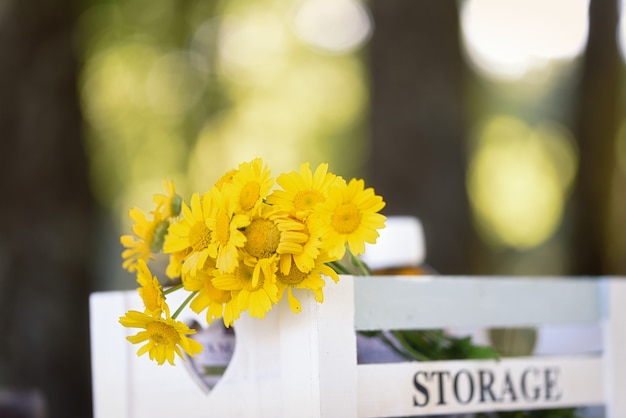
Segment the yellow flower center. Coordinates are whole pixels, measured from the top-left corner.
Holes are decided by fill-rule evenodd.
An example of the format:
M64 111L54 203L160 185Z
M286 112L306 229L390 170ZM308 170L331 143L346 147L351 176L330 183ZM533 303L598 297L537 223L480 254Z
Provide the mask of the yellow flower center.
M247 239L245 246L245 250L252 256L258 258L268 258L276 252L280 242L280 232L276 225L272 221L265 219L254 219L251 223L245 230L244 233Z
M239 198L240 205L243 210L251 210L260 198L260 183L252 181L245 184L241 190Z
M306 191L302 191L296 194L293 201L294 206L296 210L310 210L314 209L317 204L325 201L324 196L319 191L315 190L308 190Z
M289 285L297 285L301 283L305 279L308 277L308 273L304 273L299 270L293 263L290 269L289 274L285 275L279 272L277 274L277 279L283 283Z
M261 272L258 282L256 286L252 286L253 270L252 268L245 266L238 269L239 278L244 288L250 292L256 291L262 288L264 283L264 276Z
M347 203L337 207L332 215L331 222L332 227L338 232L342 234L349 234L355 231L360 226L361 220L361 213L356 205L351 203Z
M161 322L151 322L147 324L146 329L149 334L151 340L158 344L171 345L176 345L180 340L180 336L178 332L171 326Z
M231 219L225 211L221 210L216 214L216 224L214 233L216 241L220 243L227 243L229 239L230 235L230 223Z
M190 245L194 251L200 251L204 249L209 245L211 233L210 231L203 221L196 223L190 228L188 238Z

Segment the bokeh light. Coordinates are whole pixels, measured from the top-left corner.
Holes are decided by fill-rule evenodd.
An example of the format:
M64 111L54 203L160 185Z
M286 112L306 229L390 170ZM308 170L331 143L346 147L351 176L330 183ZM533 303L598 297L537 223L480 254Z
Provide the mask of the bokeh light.
M334 53L344 53L352 51L361 46L370 38L373 28L373 22L368 10L361 1L353 0L303 0L295 9L294 23L295 31L301 39L310 45L323 51Z
M350 0L330 3L324 1L288 2L235 0L211 2L193 0L180 8L175 1L152 3L145 0L128 0L93 6L81 16L78 33L85 63L80 86L94 191L102 206L114 212L115 223L125 230L130 226L127 212L131 205L145 203L149 209L151 194L161 192L162 178L172 179L183 196L190 190L206 190L226 171L243 161L260 156L277 172L297 169L301 162L328 162L338 175L357 176L366 154L367 142L363 128L368 99L367 76L359 50L369 38L372 19L363 3Z
M233 82L240 83L245 85L274 84L284 70L288 59L289 45L286 25L278 12L261 6L246 8L224 16L220 24L218 39L218 65L221 75Z
M506 116L499 116L491 118L478 133L478 138L468 172L468 190L479 233L489 244L520 249L530 249L544 242L555 232L562 218L565 203L575 175L578 157L572 138L565 128L554 123L543 123L534 128L517 118Z
M181 114L187 111L193 106L197 104L203 93L205 85L203 78L197 69L192 65L190 53L186 51L173 51L160 56L152 65L145 81L146 92L149 104L156 114L166 115Z
M620 0L619 5L620 14L618 30L618 35L617 33L618 41L618 45L622 59L622 60L626 61L626 16L624 12L626 9L626 0Z
M489 77L504 80L515 80L536 72L547 69L553 61L574 59L582 52L586 44L588 29L588 0L552 0L548 1L536 0L467 0L462 3L461 21L464 47L470 61L478 71Z

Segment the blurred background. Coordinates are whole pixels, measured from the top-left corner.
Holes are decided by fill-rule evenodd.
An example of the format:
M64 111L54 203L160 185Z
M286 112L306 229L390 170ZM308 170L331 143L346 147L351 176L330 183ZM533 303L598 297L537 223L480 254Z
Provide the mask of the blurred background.
M370 0L211 0L56 0L0 0L0 196L0 400L11 394L50 417L91 417L88 296L93 291L135 288L134 278L121 269L119 236L129 231L128 211L133 205L148 210L153 193L162 192L162 178L173 179L181 196L208 189L221 174L243 161L262 156L274 174L298 169L301 162L328 162L333 173L364 178L386 201L385 215L414 215L424 223L428 264L442 274L593 276L626 274L626 117L624 103L626 30L619 0Z

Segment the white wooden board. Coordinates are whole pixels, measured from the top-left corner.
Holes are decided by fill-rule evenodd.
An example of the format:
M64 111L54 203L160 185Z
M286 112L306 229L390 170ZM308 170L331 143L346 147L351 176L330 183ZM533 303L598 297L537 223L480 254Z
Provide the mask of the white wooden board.
M353 278L345 275L337 286L330 281L325 289L326 301L320 305L310 296L299 295L304 310L298 315L293 314L286 303L281 303L262 320L244 317L235 324L237 342L233 358L220 383L208 394L179 359L177 367L161 366L135 354L138 347L126 342L125 337L136 332L120 326L117 319L130 309L141 309L141 302L135 292L94 293L91 298L91 323L94 414L95 418L224 417L333 417L427 415L446 413L606 404L608 418L626 417L626 398L620 395L626 385L626 282L616 279L582 279L452 278ZM604 331L606 352L591 355L547 356L489 361L416 362L393 364L356 365L355 329L402 328L424 328L508 325L540 325L547 324L599 324ZM203 319L186 310L179 319Z
M584 405L602 405L605 400L602 358L598 356L584 357L557 357L504 359L500 361L450 361L363 365L358 367L359 397L359 416L368 417L415 416L501 410L517 410L579 406Z

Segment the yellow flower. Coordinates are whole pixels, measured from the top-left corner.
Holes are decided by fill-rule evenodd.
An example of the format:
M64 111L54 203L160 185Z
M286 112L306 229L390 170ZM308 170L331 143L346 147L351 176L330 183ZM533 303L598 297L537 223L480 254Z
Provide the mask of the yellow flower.
M178 216L181 210L182 199L176 192L174 182L164 179L163 184L166 194L155 194L153 197L153 202L155 203L156 207L154 211L160 214L163 219L167 219L171 217Z
M214 187L218 190L222 190L223 186L226 184L231 184L234 176L239 171L236 169L232 169L228 171L215 183Z
M276 264L275 259L269 259L263 258L256 265L259 269L259 274L255 284L253 279L255 266L250 266L244 263L240 263L236 270L230 274L218 274L214 277L213 282L214 286L219 289L232 291L235 302L235 316L247 309L252 317L264 318L266 314L278 300L277 296L276 275Z
M258 264L261 259L278 257L280 268L285 274L289 273L292 258L299 265L302 270L309 271L313 266L315 258L319 252L319 242L316 238L310 236L304 224L299 220L289 217L287 213L274 211L269 206L263 205L258 214L252 217L250 224L243 231L246 238L246 244L243 249L243 259L250 265L256 265L253 278L253 285L256 285L259 275L260 264Z
M159 317L163 311L169 316L169 308L165 300L161 286L156 276L153 276L147 265L143 260L139 260L137 264L137 281L139 284L138 292L143 302L146 309L146 313L152 316Z
M205 312L207 324L221 317L226 326L231 326L244 310L254 317L262 318L286 293L290 307L296 313L303 309L293 289L312 291L317 302L324 302L325 275L337 282L340 278L335 270L343 271L342 260L347 250L354 255L363 254L366 243L374 243L378 236L377 230L384 227L385 218L380 212L386 203L369 188L365 189L363 180L352 179L349 183L328 171L328 163L319 164L312 172L309 163L302 164L298 170L280 175L276 181L281 188L272 192L274 181L268 168L260 157L227 171L206 194L193 193L189 204L183 203L172 181L164 180L165 193L152 196L156 208L148 215L135 208L129 212L134 223L131 235L122 236L124 268L137 272L138 292L145 306L145 312L130 311L119 320L124 326L144 329L128 339L134 343L144 343L137 355L147 354L161 365L166 361L173 364L175 355L182 357L182 350L191 355L201 350L199 344L186 336L194 332L175 318L187 304L198 314ZM147 266L147 262L153 254L160 251L170 254L165 274L171 279L179 277L183 284L167 291L182 289L190 294L172 316L160 283Z
M160 217L158 213L154 214L152 219L148 219L146 215L138 208L134 208L129 211L129 215L135 223L132 227L132 231L134 235L123 235L120 239L121 244L126 248L122 253L123 262L122 267L130 272L136 271L136 265L139 260L147 261L151 258L152 254L160 251L163 244L163 240L170 222Z
M270 257L278 253L280 269L284 274L288 274L293 260L300 270L308 273L314 265L314 260L318 256L321 244L319 237L312 235L304 222L290 216L285 212L276 211L266 205L266 210L254 218L244 232L247 239L245 248L246 254L256 259Z
M384 227L385 217L378 213L386 204L381 197L374 194L374 190L370 188L365 189L363 180L352 179L349 183L334 187L330 191L326 202L318 206L310 226L312 233L320 236L324 246L330 257L339 260L344 256L347 244L351 252L355 255L362 254L365 250L365 243L374 243L379 235L377 230Z
M204 284L205 277L209 276L212 277L214 273L215 269L215 260L211 258L208 258L204 265L202 269L198 269L195 275L185 274L181 274L181 281L184 289L189 292L194 292L199 291L203 288Z
M172 224L169 228L165 241L163 249L165 253L177 253L183 251L190 250L189 254L184 258L182 265L182 274L188 274L195 275L198 269L202 269L209 255L209 251L208 247L211 240L211 232L207 225L207 219L211 211L210 200L207 196L201 198L198 193L193 193L191 200L191 209L184 202L182 206L183 217L179 222Z
M186 336L196 333L191 329L181 322L169 317L165 318L156 318L140 312L130 310L119 321L123 326L131 328L142 328L144 330L133 336L128 336L127 340L134 344L146 343L137 350L138 357L148 352L150 360L154 360L161 366L166 360L173 366L175 354L183 358L181 348L186 353L192 357L201 352L202 348L201 344Z
M243 230L246 240L243 253L243 257L249 265L256 265L253 279L255 284L258 277L259 271L258 260L266 258L274 258L279 255L280 269L287 275L293 259L302 271L310 271L319 252L320 241L315 237L311 236L303 222L291 217L285 212L274 211L270 206L264 205L258 214L252 218L250 224Z
M171 253L169 257L169 262L166 268L166 276L171 279L181 277L182 273L182 265L184 260L192 251L191 247L184 250L176 252Z
M261 214L254 217L250 220L250 224L242 231L246 239L244 249L247 254L255 260L275 256L281 241L281 232L277 225L274 221L271 216L266 216L268 212Z
M324 163L320 164L316 169L314 175L311 171L308 162L302 164L299 173L295 171L278 176L277 182L282 188L282 190L275 190L268 198L268 203L274 205L277 210L283 210L302 220L306 219L312 211L316 208L318 204L325 202L328 195L328 190L341 179L337 176L328 172L328 164Z
M285 289L287 289L288 295L288 302L293 312L298 313L302 310L299 302L292 293L292 288L306 289L311 290L315 295L316 302L323 302L323 294L322 289L326 283L322 277L323 274L330 275L335 281L339 280L335 272L324 263L326 257L321 257L317 264L308 272L302 272L296 265L292 265L288 274L284 274L279 270L276 276L279 300L282 299Z
M312 234L308 226L308 220L305 222L290 218L279 218L277 222L282 233L281 238L285 238L281 242L285 242L285 245L280 245L277 251L280 255L280 271L284 274L288 274L293 262L301 272L309 272L314 267L316 259L320 253L322 243L319 236Z
M216 261L216 267L223 272L228 273L232 272L238 265L238 250L245 245L246 239L240 229L246 227L250 222L248 217L244 215L235 213L235 201L229 187L226 187L219 191L213 188L210 194L213 204L214 209L212 215L207 220L207 226L212 231L211 238L208 248L209 253Z
M236 206L235 210L239 213L248 213L258 208L274 185L274 181L268 168L263 165L262 159L257 158L250 162L241 163L238 168L237 172L233 175L230 185L232 185L232 190L229 192L234 199Z
M194 312L199 313L206 309L206 320L209 325L215 319L222 318L226 304L232 304L232 296L230 291L218 289L212 284L213 275L202 272L198 272L195 281L200 283L199 289L193 289L199 291L191 302L190 307Z
M180 211L180 206L182 201L175 191L174 183L164 180L163 184L167 195L156 194L152 197L156 207L152 212L152 220L149 220L145 214L137 208L134 208L128 213L135 223L132 228L132 230L137 239L131 235L123 235L120 240L123 246L127 248L122 254L124 260L123 264L123 268L131 272L135 272L137 260L142 260L146 261L150 259L152 254L160 252L163 246L165 236L169 226L169 218L173 216L177 216Z

